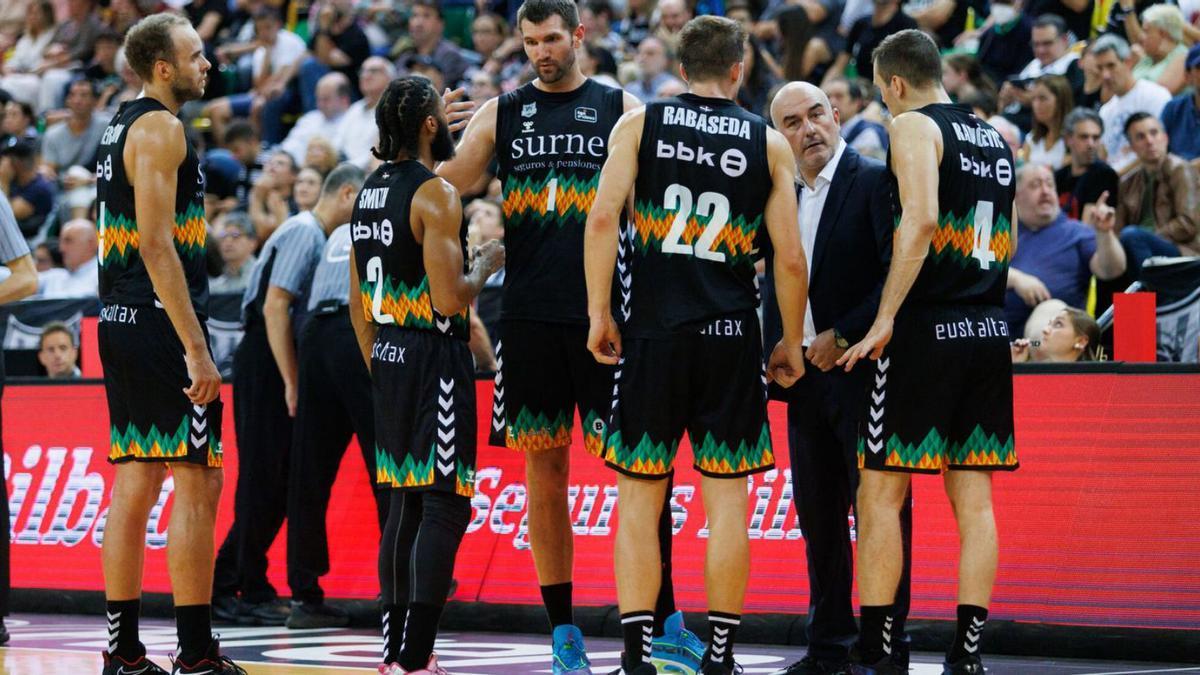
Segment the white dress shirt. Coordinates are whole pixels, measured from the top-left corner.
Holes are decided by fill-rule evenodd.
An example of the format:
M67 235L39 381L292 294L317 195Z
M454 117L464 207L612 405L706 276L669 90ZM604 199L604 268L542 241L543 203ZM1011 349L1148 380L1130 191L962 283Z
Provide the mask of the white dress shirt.
M83 264L73 272L63 268L56 268L40 273L40 292L38 297L47 299L52 298L94 297L99 295L99 283L98 258L93 258Z
M831 183L846 146L845 141L839 137L837 147L832 157L818 175L812 186L805 185L802 174L798 174L801 184L800 201L798 215L799 233L806 258L810 280L813 267L813 255L818 228ZM810 302L806 307L803 346L807 347L813 343L816 333Z

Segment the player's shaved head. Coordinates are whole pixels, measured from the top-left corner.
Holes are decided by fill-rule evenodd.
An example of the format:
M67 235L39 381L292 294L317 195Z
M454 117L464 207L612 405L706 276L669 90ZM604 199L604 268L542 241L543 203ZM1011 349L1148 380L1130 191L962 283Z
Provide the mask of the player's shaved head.
M806 103L823 105L827 112L832 113L832 106L825 92L815 85L807 82L800 81L787 83L777 92L771 104L770 113L773 125L777 128L781 127L788 110L800 107L807 109L810 105L803 105Z

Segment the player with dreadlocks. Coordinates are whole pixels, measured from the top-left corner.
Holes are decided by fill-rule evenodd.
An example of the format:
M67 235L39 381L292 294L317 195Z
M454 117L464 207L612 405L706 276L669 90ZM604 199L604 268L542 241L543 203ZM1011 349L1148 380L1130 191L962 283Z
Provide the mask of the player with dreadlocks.
M378 670L385 675L444 673L433 651L439 621L453 573L453 563L468 524L475 481L476 420L473 367L468 345L468 307L488 278L504 264L504 247L496 240L479 248L470 271L463 274L465 232L458 191L433 173L434 163L452 158L454 148L444 103L425 77L406 77L391 82L375 111L380 141L373 153L384 163L365 181L351 219L351 318L361 351L371 371L376 421L376 484L389 490L389 513L381 541L379 568L383 605L384 663Z

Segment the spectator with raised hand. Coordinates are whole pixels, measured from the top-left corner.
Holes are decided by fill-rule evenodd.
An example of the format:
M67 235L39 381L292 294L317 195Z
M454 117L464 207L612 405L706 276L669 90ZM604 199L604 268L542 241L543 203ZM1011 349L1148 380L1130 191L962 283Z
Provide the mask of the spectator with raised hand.
M693 7L685 0L659 0L655 14L652 20L653 35L663 41L668 51L673 54L677 51L680 33L685 25L694 17Z
M1077 108L1066 117L1063 127L1064 140L1068 150L1069 164L1054 172L1054 177L1059 196L1059 203L1068 218L1081 219L1089 207L1099 202L1102 196L1107 195L1104 202L1111 207L1116 207L1119 179L1112 167L1100 159L1101 141L1104 129L1103 122L1095 111L1085 108Z
M1163 86L1173 94L1179 94L1186 84L1185 62L1188 50L1183 41L1183 30L1186 23L1178 7L1174 5L1159 4L1149 7L1142 15L1142 34L1139 41L1144 54L1133 68L1133 76L1138 79L1147 80Z
M1137 158L1131 147L1125 134L1126 122L1137 113L1145 113L1158 117L1171 98L1170 92L1160 85L1146 80L1139 80L1133 76L1132 69L1134 56L1128 43L1116 35L1103 35L1091 45L1090 52L1103 84L1113 95L1098 111L1104 123L1104 144L1107 151L1107 162L1122 176L1134 168Z
M249 211L258 241L264 241L289 217L300 211L293 198L293 189L299 170L298 164L288 152L277 149L269 158L262 173L251 189Z
M1116 225L1109 206L1104 205L1088 211L1089 225L1069 218L1061 212L1052 171L1044 165L1027 164L1016 173L1016 202L1018 217L1017 249L1009 270L1005 308L1011 335L1021 335L1033 308L1050 299L1059 299L1077 307L1085 304L1091 276L1109 280L1119 277L1126 269L1126 255L1115 233Z
M1188 52L1185 63L1188 83L1192 91L1186 91L1173 99L1165 106L1161 114L1161 119L1165 130L1169 137L1169 152L1191 162L1200 156L1200 45L1195 45Z
M351 84L357 77L361 66L371 56L371 48L366 35L358 25L353 0L323 0L315 13L316 19L309 42L310 55L304 59L300 69L298 83L302 112L308 112L316 108L316 89L318 81L329 72L341 72ZM357 96L357 88L352 84L352 93ZM310 9L310 18L315 14Z
M1055 171L1067 164L1067 151L1063 133L1065 117L1075 107L1069 83L1063 76L1047 75L1038 78L1032 88L1031 108L1032 112L1032 130L1026 140L1019 157L1021 161L1048 165Z
M1154 256L1200 255L1200 179L1195 168L1188 162L1168 152L1168 138L1159 119L1149 113L1135 113L1125 123L1124 132L1137 158L1137 169L1122 179L1116 214L1116 225L1120 232L1120 240L1128 254L1130 275L1138 279L1145 259Z
M295 102L290 85L298 72L307 48L302 38L284 29L278 11L266 6L260 6L252 12L253 38L246 42L223 45L216 49L217 60L230 64L236 63L243 56L250 55L252 84L251 91L215 99L206 105L204 112L212 122L213 134L218 143L223 142L225 129L234 117L249 119L270 144L280 143L284 136L282 116Z
M40 298L50 298L98 297L99 293L98 236L95 224L91 220L81 219L74 219L63 225L59 237L59 247L62 254L64 267L60 269L52 269L40 275Z
M46 372L46 376L51 379L73 379L81 377L81 372L77 364L79 353L74 332L63 322L51 322L43 327L39 340L37 359Z
M471 66L480 65L479 55L462 49L445 38L445 21L439 0L413 0L411 4L411 12L408 19L408 32L392 47L391 54L399 66L406 62L406 57L414 55L428 56L439 67L444 75L446 86L454 88L462 81Z
M1041 329L1041 339L1035 348L1028 339L1020 338L1012 342L1012 354L1014 363L1027 362L1067 363L1071 362L1104 360L1103 349L1100 342L1100 329L1095 320L1083 310L1072 307L1064 307Z

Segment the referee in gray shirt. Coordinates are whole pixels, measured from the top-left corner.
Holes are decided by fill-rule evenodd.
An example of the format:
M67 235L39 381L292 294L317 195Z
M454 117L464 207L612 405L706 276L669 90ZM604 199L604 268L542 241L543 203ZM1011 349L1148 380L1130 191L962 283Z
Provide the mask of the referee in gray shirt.
M363 360L349 316L351 227L348 223L336 229L328 239L315 272L308 302L309 319L301 330L298 343L299 391L288 490L288 580L293 600L287 627L299 629L347 626L350 618L343 609L326 605L319 578L330 570L326 518L331 489L352 435L356 434L375 499L377 520L381 529L387 517L387 493L374 487L375 457L375 426L370 374Z
M212 607L215 618L253 625L283 625L291 612L267 579L267 552L282 526L287 507L288 474L299 383L295 335L307 308L307 296L328 234L351 217L354 203L365 177L363 170L345 162L330 172L323 185L319 199L313 209L290 217L268 238L253 268L243 301L244 336L234 356L233 403L239 468L234 503L234 522L216 558Z
M5 195L0 191L0 258L8 269L10 274L0 283L0 305L6 305L31 295L38 290L38 277L27 243L19 230L15 216ZM6 481L0 480L0 522L5 525L0 528L3 532L0 542L0 644L8 643L9 635L1 617L8 615L10 581L9 526L10 519ZM0 353L0 398L2 398L5 378L3 356ZM0 457L3 452L2 434L0 434Z

